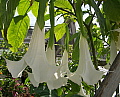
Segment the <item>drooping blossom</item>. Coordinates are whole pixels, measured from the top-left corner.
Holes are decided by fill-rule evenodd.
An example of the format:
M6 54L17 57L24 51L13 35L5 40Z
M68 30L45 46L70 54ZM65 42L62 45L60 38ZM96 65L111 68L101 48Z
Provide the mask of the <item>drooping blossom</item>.
M89 85L92 85L97 83L99 79L100 80L102 78L103 72L99 71L95 69L91 59L89 50L88 43L86 39L86 38L81 35L79 43L80 52L79 63L77 70L76 69L75 73L82 77L85 82Z
M59 66L57 66L58 68L56 72L55 73L47 83L49 89L56 89L61 87L62 86L66 85L67 81L67 79L64 74L67 70L67 68L65 68L68 63L68 58L65 53L64 51L62 59L62 64ZM55 54L55 53L51 53L52 55L51 56L52 57L48 57L49 59L54 60L55 60L55 56L54 58L55 55L52 54ZM45 54L51 54L49 53L52 52L53 52L51 48L48 50L50 51ZM48 61L51 62L53 65L54 63L54 61ZM55 51L53 48L54 52L55 52ZM64 69L65 70L62 69L63 67Z
M32 39L31 39L29 48L27 52L20 61L14 61L6 60L8 68L8 69L12 75L14 77L18 77L18 74L22 72L26 65L26 64L30 66L32 70L32 73L36 82L42 83L43 82L47 82L51 77L53 75L57 68L56 66L49 65L49 64L46 57L45 48L45 43L44 36L45 32L44 34L44 29L40 30L40 29L37 23L36 22L34 30L32 34Z
M22 75L23 70L25 69L27 65L24 59L22 59L19 61L13 61L6 59L5 59L7 64L6 64L8 69L11 74L13 78L21 77Z

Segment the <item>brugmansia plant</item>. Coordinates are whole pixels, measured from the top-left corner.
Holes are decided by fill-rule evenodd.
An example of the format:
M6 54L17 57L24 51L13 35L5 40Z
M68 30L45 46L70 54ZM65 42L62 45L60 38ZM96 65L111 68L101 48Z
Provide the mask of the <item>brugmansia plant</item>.
M120 27L119 22L119 16L120 0L113 1L115 0L0 0L0 29L6 45L10 50L16 54L19 50L20 46L22 45L27 33L30 23L30 17L28 16L28 12L32 12L32 14L36 17L36 21L30 42L27 50L20 60L14 62L14 59L10 60L5 56L2 57L5 59L7 67L13 78L17 78L22 76L23 72L26 72L31 83L35 88L39 88L41 84L47 85L48 89L51 91L50 95L54 95L56 97L79 97L84 96L89 97L93 97L99 87L101 87L101 82L103 87L105 81L101 81L103 80L107 80L108 77L104 79L104 75L109 77L109 71L107 75L102 71L100 71L100 68L104 68L105 65L110 64L111 68L106 68L112 70L115 63L114 60L116 60L117 52L120 48L119 44L120 40L119 27ZM60 58L61 62L57 63L57 59L56 43L60 41L62 41L60 45L61 45L62 49L60 53L61 53L62 57ZM44 26L46 20L50 20L51 27L49 31L45 32ZM59 19L59 18L63 18L64 22L55 26L55 18ZM112 94L106 96L105 93L100 92L103 97L110 97ZM45 41L46 37L48 40L47 48L45 48ZM117 87L115 86L111 93L113 93ZM99 60L104 58L105 62ZM107 85L110 86L108 81ZM16 17L16 11L18 15ZM30 70L27 70L28 66ZM114 84L118 86L118 83ZM94 96L97 97L102 97L100 96ZM111 10L113 12L111 15ZM113 69L116 70L117 67ZM84 8L87 7L87 10ZM49 12L49 14L45 13ZM52 93L56 91L56 93Z

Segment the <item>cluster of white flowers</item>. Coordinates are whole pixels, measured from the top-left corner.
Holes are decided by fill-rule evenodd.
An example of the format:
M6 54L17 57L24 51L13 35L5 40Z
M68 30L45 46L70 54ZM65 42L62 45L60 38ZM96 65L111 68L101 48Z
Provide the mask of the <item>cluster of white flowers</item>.
M36 87L40 84L38 83L47 82L48 88L51 89L55 89L59 88L64 85L66 85L68 78L79 85L81 85L82 78L88 85L92 85L95 84L102 78L103 72L99 71L97 71L94 67L90 56L88 44L86 38L81 35L79 43L80 49L80 53L79 64L77 69L74 73L70 72L69 68L68 67L68 52L65 50L63 54L61 66L56 66L55 59L55 50L54 45L52 49L51 48L47 48L46 52L45 49L44 30L45 29L41 30L40 29L37 23L36 22L34 29L31 41L30 42L29 48L27 52L20 61L11 61L7 59L6 60L8 69L14 78L21 76L22 72L26 67L28 65L32 69L32 73L28 73L28 76L32 84Z

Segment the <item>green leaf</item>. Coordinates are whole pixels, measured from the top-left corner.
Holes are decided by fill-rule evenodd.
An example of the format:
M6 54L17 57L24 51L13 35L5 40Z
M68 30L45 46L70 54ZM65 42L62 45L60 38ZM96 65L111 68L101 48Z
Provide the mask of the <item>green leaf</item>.
M55 0L55 6L68 10L72 11L72 7L70 3L66 0Z
M44 20L46 21L50 19L50 14L46 14L45 16L44 14Z
M65 23L61 23L63 24L58 24L54 29L55 36L56 38L56 42L60 40L64 35L66 32L66 28L67 24Z
M59 97L58 94L57 90L55 89L51 91L51 97Z
M7 0L0 0L0 17L5 13L6 9L6 4Z
M39 2L34 1L31 8L33 14L36 18L38 16L38 12L39 6Z
M88 25L91 21L93 17L94 16L89 16L85 19L85 23Z
M25 37L29 26L30 20L28 16L16 16L18 17L14 17L12 20L8 29L7 40L8 38L8 43L11 44L12 48L10 49L14 52L16 52L18 48L19 48L23 41Z
M39 0L39 8L38 13L37 22L41 30L44 28L44 23L45 25L44 18L45 11L48 1L49 0Z
M70 35L69 41L71 41L75 38L78 37L79 33L77 33L73 34L71 37Z
M51 47L52 49L54 42L54 0L51 0L50 2L50 6L49 10L50 14L50 22L51 26L50 33L49 43L49 47Z
M82 0L75 0L77 1L76 4L76 14L78 23L80 27L81 32L83 35L84 37L86 33L85 32L83 24L83 14L82 10L80 6L82 2Z
M104 0L103 9L104 10L106 17L107 15L107 18L113 21L120 22L120 0L106 0L105 2Z
M9 26L11 21L12 21L12 19L14 16L16 8L18 5L20 0L8 0L10 1L6 0L4 1L2 0L0 2L2 5L2 6L0 4L0 7L3 7L1 8L3 9L0 8L0 12L1 13L0 16L1 14L0 18L2 19L2 23L4 27L3 33L5 35L3 36L5 40L7 37L7 30ZM2 13L1 11L3 11Z
M69 24L63 23L62 24L58 24L58 25L54 27L54 32L56 40L56 42L60 40L66 32L66 26ZM47 33L46 31L45 39L49 38L50 34L50 29Z
M50 14L45 14L44 17L45 22L46 21L50 19ZM62 14L60 12L56 12L54 15L56 18L56 16Z
M17 8L18 14L20 15L24 15L29 11L30 11L29 7L30 9L30 1L28 0L20 0L19 4Z
M62 88L58 88L57 90L58 96L61 96L63 91L62 92Z
M100 25L101 33L103 37L104 41L105 40L104 35L105 37L105 32L104 34L105 28L104 29L105 25L105 21L104 17L99 8L96 4L94 0L90 0L91 4L94 9L98 19ZM110 0L106 0L108 1Z

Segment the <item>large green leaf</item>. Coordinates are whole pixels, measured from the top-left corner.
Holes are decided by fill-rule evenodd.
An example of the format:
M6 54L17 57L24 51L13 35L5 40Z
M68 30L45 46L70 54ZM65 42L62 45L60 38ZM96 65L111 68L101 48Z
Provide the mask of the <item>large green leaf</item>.
M56 41L58 41L63 37L66 32L66 28L67 24L65 23L61 23L63 24L59 24L55 27L54 31L56 39Z
M19 48L25 37L29 26L30 20L28 16L16 16L18 17L14 17L12 20L8 29L7 40L8 38L8 43L11 44L12 48L10 49L15 52L16 52L18 48Z
M7 4L6 18L6 19L7 24L6 22L7 26L8 27L15 13L16 8L20 0L9 0Z
M104 36L105 36L104 32L105 28L105 20L102 13L101 12L99 8L95 2L94 0L90 0L91 4L94 9L98 19L100 25L101 33L103 37L103 39L105 39ZM106 0L108 1L110 0Z
M56 40L57 41L58 41L63 37L66 32L66 26L69 24L63 23L62 24L58 24L58 25L54 27L54 32ZM45 36L45 38L49 38L50 34L50 31L48 31Z
M34 1L32 6L31 9L34 16L37 17L38 15L39 3L39 2Z
M0 0L0 28L2 29L5 16L6 8L6 4L7 0Z
M7 0L0 0L0 17L5 13L6 9L6 4Z
M9 26L11 21L14 16L16 8L18 5L20 0L4 0L6 1L2 0L0 2L1 3L0 8L1 6L0 10L1 14L0 18L2 19L2 23L4 28L3 32L5 40L6 39L7 35L7 30ZM1 12L2 11L4 12Z
M38 13L37 22L41 30L44 28L45 21L44 20L44 16L46 8L48 1L49 0L38 0L39 2L39 8Z
M82 10L80 6L82 2L82 0L75 0L77 1L76 4L76 14L78 23L80 27L81 32L85 37L85 32L83 24L83 14Z
M104 0L103 9L108 19L111 19L109 20L120 22L120 0L106 0L105 2Z
M66 0L55 0L55 6L68 10L72 11L72 7L70 3Z
M20 0L19 4L17 8L18 14L21 15L25 15L25 13L27 13L30 6L30 1L28 0ZM29 9L29 11L30 11L30 10Z

